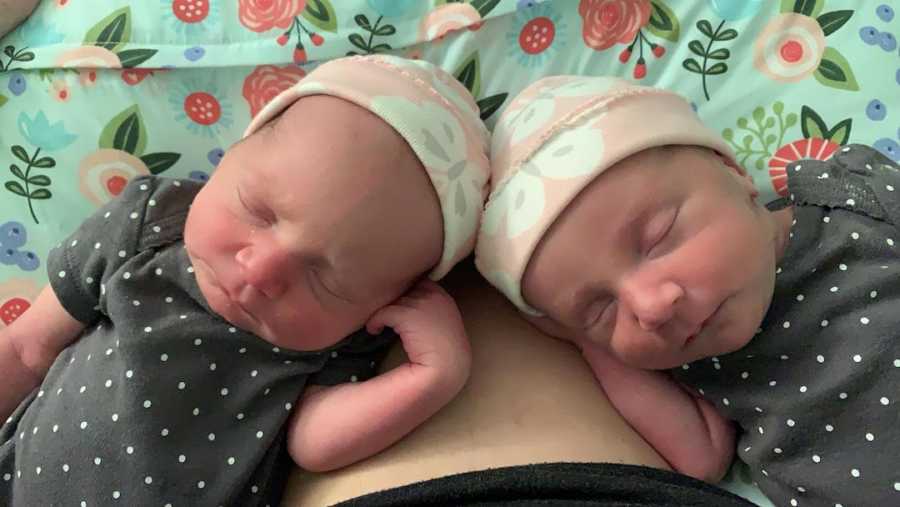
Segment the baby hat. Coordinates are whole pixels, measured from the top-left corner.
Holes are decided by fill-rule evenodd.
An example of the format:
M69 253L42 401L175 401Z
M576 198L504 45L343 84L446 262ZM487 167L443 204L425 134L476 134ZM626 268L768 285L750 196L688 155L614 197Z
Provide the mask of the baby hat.
M501 291L524 313L541 315L526 303L521 292L521 281L529 261L541 239L560 214L588 184L620 160L648 148L666 145L695 145L708 147L733 160L734 154L722 139L702 124L688 102L677 94L665 90L635 85L622 79L606 77L554 76L537 81L519 94L501 116L494 130L491 154L492 188L484 213L476 247L476 266L485 278Z
M385 55L341 57L322 64L290 88L279 94L260 111L245 131L244 137L251 135L303 96L328 95L344 99L370 111L387 123L404 138L425 168L439 199L443 220L443 250L441 259L428 276L434 280L440 279L460 260L472 252L487 190L489 134L480 117L478 108L472 96L456 79L432 64Z

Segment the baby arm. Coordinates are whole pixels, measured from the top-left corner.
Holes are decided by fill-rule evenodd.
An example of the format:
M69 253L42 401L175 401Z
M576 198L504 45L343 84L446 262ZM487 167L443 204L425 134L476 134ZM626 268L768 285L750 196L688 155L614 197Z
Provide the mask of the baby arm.
M582 352L611 402L635 430L643 436L677 472L710 482L717 482L722 479L733 459L735 443L735 429L732 423L719 414L710 403L688 391L665 372L636 369L622 363L611 356L596 343L582 343Z
M79 336L84 327L82 323L70 316L60 303L49 284L43 289L30 308L8 326L0 330L0 370L6 379L4 388L0 390L0 417L3 421L14 411L17 406L34 388L38 386L58 354L70 343Z
M409 361L366 382L341 384L329 387L315 386L308 388L299 407L293 412L288 431L288 449L295 462L302 468L312 471L327 471L345 466L377 453L390 446L438 411L460 391L468 378L471 362L471 351L460 313L451 297L435 283L425 280L395 302L376 313L367 324L369 333L376 333L386 326L391 327L399 335Z

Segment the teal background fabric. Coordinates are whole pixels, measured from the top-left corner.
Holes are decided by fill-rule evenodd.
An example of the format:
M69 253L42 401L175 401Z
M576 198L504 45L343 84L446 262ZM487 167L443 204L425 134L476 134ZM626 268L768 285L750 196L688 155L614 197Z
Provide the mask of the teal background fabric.
M511 98L535 79L554 74L612 75L676 91L690 100L703 120L726 138L767 199L784 192L784 165L801 157L825 158L847 142L871 144L896 161L900 155L900 57L896 38L900 24L891 2L840 0L472 0L169 0L123 1L45 0L25 23L0 41L0 328L26 310L46 280L46 252L79 224L88 214L120 192L131 177L148 173L205 179L261 106L323 61L349 54L384 52L434 62L454 74L475 96L490 128ZM762 504L744 470L736 465L725 483Z

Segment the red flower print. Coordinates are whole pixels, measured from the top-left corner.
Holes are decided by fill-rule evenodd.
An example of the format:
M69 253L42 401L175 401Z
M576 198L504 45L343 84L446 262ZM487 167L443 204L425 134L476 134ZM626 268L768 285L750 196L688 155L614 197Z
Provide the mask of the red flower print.
M202 92L194 92L185 97L183 106L185 114L193 121L201 125L210 125L216 123L221 116L221 106L216 97L209 93L200 91Z
M9 325L29 309L32 303L37 297L41 289L35 282L29 279L19 278L12 278L5 282L0 284L0 330Z
M781 147L776 151L768 163L770 180L776 193L784 198L788 195L786 166L798 160L807 159L828 160L841 146L833 141L818 138L796 140Z
M185 23L195 23L202 22L208 16L210 8L209 0L174 0L172 4L172 12L176 18Z
M7 327L31 306L30 302L22 298L12 298L0 305L0 319Z
M141 82L148 76L154 73L155 69L141 68L133 68L131 69L126 69L121 72L121 79L127 84L133 86Z
M633 77L636 79L643 79L646 75L646 66L645 62L643 58L639 58L635 67L633 71Z
M537 54L547 49L553 42L555 35L555 26L553 22L549 17L541 16L528 21L523 27L518 38L519 44L522 50L528 54Z
M304 10L306 6L306 0L239 0L239 19L242 25L256 32L264 32L275 27L283 29L290 27L294 17Z
M251 117L255 117L264 106L276 96L296 83L305 76L306 72L298 67L291 65L281 67L270 65L263 65L258 67L246 77L243 84L242 93L250 108Z
M650 0L581 0L579 6L579 14L583 18L582 35L586 45L596 50L606 49L617 43L629 43L633 41L639 29L649 22L651 11Z
M295 48L292 55L294 63L299 64L306 63L307 59L307 54L304 47L302 45L298 44Z

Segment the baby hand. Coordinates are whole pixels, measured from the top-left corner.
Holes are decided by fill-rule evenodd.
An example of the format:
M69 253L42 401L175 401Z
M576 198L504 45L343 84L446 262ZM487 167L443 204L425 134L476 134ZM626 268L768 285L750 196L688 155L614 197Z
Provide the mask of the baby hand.
M460 312L450 295L435 282L424 279L397 300L375 313L366 324L368 333L377 334L386 326L390 327L399 335L410 364L420 366L436 375L434 381L439 385L456 393L465 383L469 375L471 363L471 350Z

